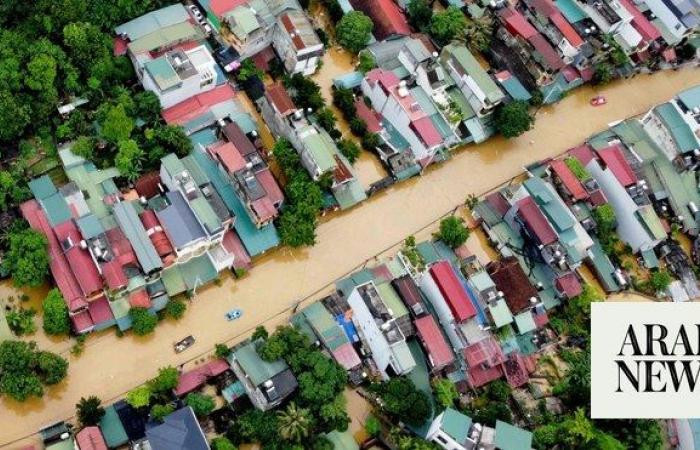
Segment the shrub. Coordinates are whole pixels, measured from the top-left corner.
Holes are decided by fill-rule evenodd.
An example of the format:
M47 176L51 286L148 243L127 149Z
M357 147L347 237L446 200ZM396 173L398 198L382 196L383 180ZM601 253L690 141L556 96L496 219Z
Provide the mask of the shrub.
M176 320L182 318L187 308L186 303L182 299L178 298L171 298L166 305L165 310L166 315Z
M465 243L469 236L469 230L465 227L462 219L455 216L451 216L441 220L439 231L435 236L454 249Z
M132 308L129 313L132 320L132 329L135 334L139 336L146 336L154 331L158 321L157 317L149 312L146 308Z
M70 324L69 311L61 292L55 288L50 290L43 302L43 328L46 333L50 335L67 335L70 331Z

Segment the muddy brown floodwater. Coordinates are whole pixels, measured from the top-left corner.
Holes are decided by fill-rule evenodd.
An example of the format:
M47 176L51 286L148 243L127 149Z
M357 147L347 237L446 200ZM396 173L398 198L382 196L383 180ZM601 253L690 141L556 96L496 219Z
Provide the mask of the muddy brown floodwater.
M0 399L0 446L11 443L11 448L19 447L15 441L36 432L41 427L74 414L74 406L81 397L96 394L108 403L153 376L159 367L180 364L210 353L216 343L237 341L249 335L259 322L272 327L289 319L288 307L309 296L314 299L322 292L327 292L332 282L418 230L428 230L434 221L465 201L467 194L478 195L514 177L530 162L559 154L568 148L581 143L590 135L605 128L608 123L642 112L682 90L700 82L700 72L692 69L642 76L614 83L598 89L583 86L558 104L541 109L534 129L514 141L495 138L480 146L470 146L458 152L445 164L434 167L421 176L397 185L350 210L323 220L318 229L316 246L299 250L280 249L258 259L253 270L240 281L224 275L221 285L198 290L183 319L178 322L161 322L152 337L138 338L130 334L120 338L112 331L88 339L84 353L78 358L70 357L69 377L56 393L42 400L21 405ZM191 333L197 340L193 347L180 354L173 353L172 343ZM243 315L238 321L228 322L223 315L234 306L243 309ZM598 93L608 97L608 104L598 108L589 106L589 99Z

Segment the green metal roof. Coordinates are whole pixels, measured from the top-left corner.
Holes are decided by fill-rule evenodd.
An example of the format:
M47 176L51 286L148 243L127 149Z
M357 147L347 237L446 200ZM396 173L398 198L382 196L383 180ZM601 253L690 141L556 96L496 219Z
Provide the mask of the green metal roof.
M184 6L178 3L145 14L125 23L120 25L115 28L115 34L119 35L122 34L127 35L132 41L154 32L164 27L187 21L190 17Z
M184 163L173 153L170 153L161 158L161 163L165 168L169 174L173 175L177 175L186 170Z
M479 63L466 46L454 44L451 44L443 48L443 53L454 58L474 81L485 94L488 100L492 103L497 103L505 97L503 93L495 82Z
M98 236L105 232L100 221L94 214L90 214L80 218L75 221L84 239L90 239Z
M638 207L637 214L641 222L653 238L654 239L664 239L667 235L661 222L658 216L651 205L646 205Z
M162 28L133 41L128 44L129 49L134 53L140 53L155 50L170 44L192 40L198 40L202 37L193 24L187 22L184 22Z
M164 91L176 86L182 82L165 55L164 55L143 64L145 69L155 81L160 90Z
M199 288L203 285L214 280L219 275L215 267L207 253L191 259L187 262L180 265L180 272L189 290L194 290L195 288Z
M653 249L647 249L641 251L641 253L644 263L647 268L659 268L659 261Z
M674 105L670 103L665 103L656 107L655 111L671 133L676 144L682 153L688 152L700 147L700 144L690 128L684 120Z
M589 16L576 4L575 0L555 0L555 4L568 21L573 24L581 21L587 18Z
M469 281L474 288L479 292L483 292L491 288L495 287L495 284L488 274L485 270L481 270L469 276Z
M495 303L488 306L490 312L496 327L499 328L509 324L513 322L513 316L507 304L504 299L498 299Z
M87 192L85 199L92 213L101 219L111 214L104 201L104 197L109 194L117 193L118 191L112 179L119 176L119 171L115 168L111 168L102 170L98 170L93 163L73 154L70 150L64 149L59 152L61 159L64 163L66 176L78 186L80 190Z
M393 317L398 318L408 315L408 310L392 286L388 282L376 284L377 291L378 291L382 300L389 309L391 309Z
M515 316L514 318L519 334L527 333L536 330L536 325L530 309Z
M218 217L206 198L202 197L198 197L189 201L191 207L193 211L198 218L204 225L210 233L212 233L221 228L222 225Z
M286 363L281 359L271 362L264 361L257 353L255 342L250 341L245 344L235 349L229 357L230 362L234 357L255 386L258 386L271 378L287 369Z
M500 83L509 95L515 100L528 101L531 99L531 95L522 84L519 79L515 77L515 75L511 74L510 77L500 82Z
M336 163L333 157L336 152L335 146L331 140L321 133L316 132L312 132L305 136L302 140L304 147L309 153L314 162L318 166L321 173L334 169L336 167Z
M316 334L320 336L326 346L332 351L349 342L347 337L344 332L333 318L326 308L319 302L315 302L301 312L308 322L313 328Z
M30 189L33 195L36 200L42 200L49 197L58 192L51 178L47 174L32 180L28 183Z
M573 227L575 223L561 199L550 189L547 186L543 180L539 178L530 178L523 183L541 209L552 223L559 234L563 231Z
M325 435L328 440L332 443L335 450L359 450L359 446L353 437L349 430L342 432L334 430Z
M46 450L75 450L75 442L73 438L70 438L65 440L55 442L46 446Z
M112 405L104 408L105 413L100 421L99 426L106 443L109 448L115 448L127 443L128 437L115 409Z
M687 108L692 109L696 107L700 107L700 85L687 89L678 94L678 98Z
M452 408L447 408L443 413L441 424L441 429L458 443L463 443L466 441L472 422L471 418Z
M114 215L121 229L131 244L137 257L138 261L145 273L149 273L163 267L162 262L141 221L138 216L134 207L131 202L120 202L114 205Z
M350 208L366 199L367 197L366 193L361 183L357 178L344 183L340 186L333 189L333 194L341 210ZM350 168L349 162L346 166Z
M67 203L64 197L59 193L57 192L52 195L43 199L40 202L47 215L49 221L52 226L55 226L71 219L72 215Z
M593 267L599 280L607 292L616 292L620 290L620 287L613 275L615 269L607 256L604 252L599 242L596 238L593 238L594 245L589 250L592 256L589 260L593 263Z
M196 184L200 186L210 182L210 180L204 171L200 166L195 157L191 154L182 158L181 162L184 166L189 172Z
M241 5L235 8L229 13L226 16L228 23L232 24L231 31L242 40L245 40L250 33L261 27L259 22L254 12L249 7Z
M501 450L530 450L532 447L532 433L507 423L498 420L496 423L495 432L495 446Z
M186 291L187 287L180 271L178 265L173 265L164 269L161 274L161 279L169 296L171 297Z
M126 297L123 297L115 299L109 301L109 305L116 320L125 317L129 314L130 309L130 305Z

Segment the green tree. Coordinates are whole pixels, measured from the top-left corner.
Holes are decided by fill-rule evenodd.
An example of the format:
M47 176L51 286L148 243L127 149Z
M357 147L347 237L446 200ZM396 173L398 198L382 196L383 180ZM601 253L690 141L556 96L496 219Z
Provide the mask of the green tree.
M278 164L282 170L286 175L295 171L300 167L301 162L299 155L296 151L286 139L280 139L275 142L272 151L272 153Z
M22 336L32 334L36 331L36 326L34 322L34 317L37 312L33 309L18 308L11 311L6 314L6 319L9 327L16 336Z
M142 160L144 156L143 152L139 147L136 141L131 139L119 141L118 151L115 157L115 166L123 176L130 180L136 179L140 175L142 164Z
M146 336L154 331L158 321L157 317L149 312L148 309L138 307L136 308L130 308L129 314L132 321L132 329L135 334L139 336Z
M371 385L369 389L379 395L384 403L383 407L389 415L410 425L419 426L423 424L429 417L431 413L431 406L428 398L425 393L417 389L412 380L405 377L395 377L384 383Z
M136 117L141 119L148 123L154 123L160 121L161 106L160 101L156 94L151 91L142 91L137 93L133 97L135 108L135 113Z
M376 148L380 146L382 141L378 133L368 133L362 137L361 143L363 148L368 151L376 151Z
M148 384L143 385L138 387L127 393L126 400L129 405L136 409L147 407L150 403L153 392Z
M649 284L652 289L656 292L660 292L665 290L670 284L672 280L670 274L665 270L659 270L655 271L652 271L649 276Z
M444 46L457 37L463 34L466 24L466 18L459 8L450 5L448 8L433 15L430 22L429 33L439 46Z
M150 390L155 394L168 393L172 391L177 387L179 379L179 373L177 369L171 366L167 366L159 369L157 376L150 380L149 383Z
M376 62L372 54L366 51L361 51L359 54L359 60L357 70L364 74L370 71L376 67Z
M0 211L6 211L9 207L14 205L25 199L28 190L23 185L23 175L6 170L0 170Z
M259 79L264 79L264 72L258 68L255 64L252 59L248 58L243 61L238 71L237 78L239 81L243 82L255 77Z
M350 121L356 117L355 98L352 90L345 88L338 88L334 86L332 89L333 104L340 110L347 121Z
M11 230L9 234L9 250L5 253L3 262L5 269L9 271L16 286L23 286L38 287L44 283L47 275L49 266L48 243L46 238L43 234L31 229L22 229L18 230Z
M449 246L455 249L465 243L469 236L469 230L465 227L462 219L456 216L449 216L441 221L439 230L436 234L436 237L441 240Z
M192 142L189 138L184 130L181 126L173 125L158 125L153 130L153 136L158 145L165 149L166 152L175 154L180 157L187 156L191 151L193 147Z
M521 101L514 101L505 105L501 105L497 110L495 120L496 128L505 138L513 138L519 136L530 129L534 123L534 117L530 115L529 108L527 102Z
M214 399L210 396L205 394L195 393L189 393L185 399L185 404L193 409L194 412L197 417L206 417L213 411L215 407L215 403Z
M88 160L92 160L94 155L95 143L93 138L86 136L78 136L71 147L71 151L75 154L84 158Z
M215 437L211 442L211 450L237 450L237 447L226 437Z
M343 16L336 26L336 38L339 44L352 53L357 53L364 48L370 40L372 31L374 27L372 20L363 13L359 11L352 11Z
M266 329L263 325L258 325L255 329L251 337L251 339L255 341L255 340L262 339L264 340L268 338L269 335Z
M382 427L380 421L373 415L369 415L365 421L364 426L365 431L369 436L374 437L378 437L381 432Z
M593 217L597 226L596 233L603 244L607 243L614 238L617 225L617 219L614 210L611 205L606 203L606 204L599 206L593 210Z
M353 141L349 139L343 139L338 142L337 146L342 155L346 157L351 164L354 164L360 155L360 149L358 145Z
M172 404L156 404L151 407L150 413L150 417L154 420L162 423L165 417L166 417L176 410Z
M336 117L330 109L325 107L317 111L315 115L319 125L324 129L329 132L334 129L337 121Z
M216 344L215 347L215 354L216 358L222 359L226 359L231 353L231 350L227 345L223 344Z
M347 413L345 396L342 394L337 395L334 400L321 406L319 412L320 419L328 430L333 430L346 431L350 422L350 419Z
M101 405L101 399L93 395L86 398L82 397L76 405L76 416L81 426L85 427L97 425L105 414L105 410Z
M277 415L272 411L261 411L253 408L248 410L238 417L234 426L230 428L227 437L233 442L237 444L255 442L265 445L274 443L279 439Z
M408 4L407 13L409 23L415 30L423 30L427 28L431 22L433 15L433 10L430 4L427 0L410 0Z
M279 231L282 244L294 248L314 245L316 236L316 211L311 208L303 206L284 209L279 220Z
M116 144L129 139L134 128L135 124L133 119L129 117L123 105L118 103L117 105L108 105L102 109L101 107L97 114L103 116L100 122L100 136L112 144Z
M40 351L37 355L37 365L36 369L37 374L43 383L49 385L57 384L65 378L67 374L68 364L67 360L56 354L46 351Z
M185 302L179 298L171 298L166 305L165 310L166 315L176 320L178 320L184 316L187 307Z
M604 85L612 81L614 77L613 67L609 64L604 62L599 62L594 65L594 73L593 80L595 84L600 85Z
M285 80L287 87L291 89L292 94L295 105L300 108L309 109L313 111L320 111L325 105L325 101L321 93L320 86L310 78L306 77L299 73L298 73Z
M286 409L277 413L278 419L279 435L286 440L292 442L300 443L309 437L313 424L313 420L309 410L302 408L298 408L293 401L288 405Z
M0 128L0 141L8 143L15 141L21 137L31 120L31 108L10 92L0 88L0 121L3 125Z
M49 291L42 304L43 314L43 328L46 333L50 335L67 335L70 331L70 324L69 311L61 292L56 288Z
M444 408L452 407L459 395L455 385L452 381L446 378L435 378L432 382L433 390L438 404Z
M492 17L486 14L478 18L473 18L467 19L462 36L461 41L468 46L471 51L476 52L485 52L489 49L493 35L493 22Z

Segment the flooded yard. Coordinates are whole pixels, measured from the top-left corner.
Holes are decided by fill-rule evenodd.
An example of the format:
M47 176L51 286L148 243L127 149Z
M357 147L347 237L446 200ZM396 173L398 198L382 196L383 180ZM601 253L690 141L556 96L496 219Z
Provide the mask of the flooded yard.
M395 186L352 209L320 224L315 247L296 250L282 249L271 252L255 261L255 267L241 280L223 275L221 287L213 285L198 291L181 321L161 321L152 337L137 338L130 333L120 338L112 331L88 338L83 356L71 359L68 379L54 392L50 392L43 400L17 405L3 399L0 403L0 447L17 448L13 442L36 433L40 427L74 414L74 406L81 397L96 394L106 402L111 402L154 375L159 367L177 365L210 355L216 343L234 343L248 336L258 323L264 323L271 329L289 319L290 308L301 300L312 301L331 288L333 281L399 243L407 236L421 230L423 235L435 231L434 221L463 203L468 194L479 195L517 175L527 163L559 154L568 148L581 143L588 135L605 128L608 123L645 110L656 103L667 100L680 90L698 83L698 71L687 70L647 76L611 84L602 89L583 88L565 98L560 104L543 109L533 130L514 140L493 139L483 145L470 147L458 153L445 164L434 168L421 176ZM174 354L172 343L190 334L197 340L193 347L182 353ZM596 93L603 93L608 99L608 105L593 110L587 100ZM244 316L233 322L226 321L224 314L233 308L241 308Z

